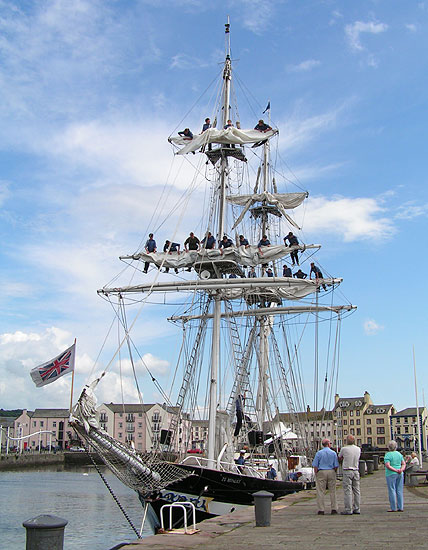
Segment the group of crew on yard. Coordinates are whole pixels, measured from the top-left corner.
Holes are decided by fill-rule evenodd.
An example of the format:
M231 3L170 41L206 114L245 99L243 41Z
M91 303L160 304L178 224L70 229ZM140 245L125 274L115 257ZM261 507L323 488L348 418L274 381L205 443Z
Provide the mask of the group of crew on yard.
M260 119L254 129L259 131L265 133L272 130L271 126L267 124L261 119ZM178 132L178 135L182 136L184 140L192 140L194 136L193 132L189 128L185 128L184 130ZM207 130L213 127L210 118L207 117L202 125L202 129L201 134ZM227 129L234 126L231 119L228 119L226 123L223 128ZM236 128L240 129L240 122L236 120ZM208 146L208 150L211 151L211 142ZM202 148L200 152L204 152L204 148ZM234 148L236 146L232 145L230 146ZM257 145L262 142L258 142Z
M205 236L200 240L192 231L184 242L184 252L206 250L212 250L216 248L216 239L209 230ZM283 267L283 277L306 279L308 275L299 268L294 274L289 266L286 263ZM170 254L175 253L180 254L180 244L166 239L162 252ZM150 233L145 245L146 254L157 253L157 247L153 233ZM223 250L234 246L233 241L225 234L218 244L219 251L223 254ZM312 273L316 280L323 279L323 275L319 267L313 262L310 265L309 279L312 279ZM299 245L297 237L290 231L284 239L284 245L294 246ZM262 248L272 246L267 236L264 234L257 245L260 254L263 255ZM294 249L290 254L292 261L292 266L299 266L298 251ZM243 247L247 248L251 245L242 233L239 237L239 247ZM262 264L263 271L265 271L267 277L274 277L274 273L271 267L266 264ZM247 278L257 278L258 276L254 267L250 267ZM150 262L145 261L143 273L148 273ZM237 278L236 274L232 273L228 278ZM165 273L169 273L169 267L165 267ZM187 267L186 271L191 271L191 267ZM325 284L322 284L323 289L326 290ZM178 269L174 268L175 273L178 273Z

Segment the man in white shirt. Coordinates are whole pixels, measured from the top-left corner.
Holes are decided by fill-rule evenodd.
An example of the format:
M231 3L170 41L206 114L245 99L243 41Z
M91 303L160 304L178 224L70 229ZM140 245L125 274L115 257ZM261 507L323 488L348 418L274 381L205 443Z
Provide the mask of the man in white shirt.
M342 484L344 495L344 511L340 514L345 515L360 514L360 486L359 463L361 449L355 445L355 439L353 435L347 435L346 444L340 451L338 457L343 467L343 479Z

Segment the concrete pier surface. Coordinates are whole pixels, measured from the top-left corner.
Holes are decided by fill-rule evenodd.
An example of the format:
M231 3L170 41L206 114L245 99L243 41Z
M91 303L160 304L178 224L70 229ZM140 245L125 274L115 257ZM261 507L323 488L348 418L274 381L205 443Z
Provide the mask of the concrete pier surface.
M317 515L315 490L305 491L286 496L272 504L272 518L270 527L256 527L253 507L202 522L197 526L200 531L193 535L166 534L149 537L124 547L128 550L180 550L184 549L221 550L260 550L264 548L276 550L289 548L293 550L318 550L345 549L395 550L428 548L428 486L412 488L404 487L404 512L388 513L389 505L384 471L383 467L371 475L364 476L361 480L361 515L339 515L343 509L343 493L340 482L337 488L339 511L338 515L330 515L329 500L328 493L326 497L326 511L324 516Z

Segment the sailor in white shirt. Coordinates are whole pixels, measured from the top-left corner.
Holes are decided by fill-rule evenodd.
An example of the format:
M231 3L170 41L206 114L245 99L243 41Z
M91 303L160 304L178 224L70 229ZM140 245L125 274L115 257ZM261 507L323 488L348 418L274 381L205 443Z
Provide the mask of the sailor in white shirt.
M345 515L360 514L360 485L359 462L361 451L359 447L355 445L355 439L353 435L348 435L346 441L346 446L342 447L338 456L340 462L342 462L343 472L343 478L342 485L344 493L344 511L340 514Z

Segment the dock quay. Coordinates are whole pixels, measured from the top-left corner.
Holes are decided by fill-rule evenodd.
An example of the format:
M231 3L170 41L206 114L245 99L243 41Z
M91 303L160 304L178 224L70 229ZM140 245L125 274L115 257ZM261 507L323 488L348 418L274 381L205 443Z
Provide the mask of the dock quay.
M340 481L338 483L337 492L339 511L339 515L330 515L329 500L328 493L326 497L326 512L324 516L317 515L315 489L288 495L272 503L272 515L270 527L255 527L254 506L245 509L207 520L197 525L199 532L193 535L163 534L149 537L124 546L128 550L188 550L204 548L202 550L259 550L263 548L274 550L289 548L296 550L352 549L401 550L406 547L419 548L428 547L427 523L428 507L428 483L415 487L404 486L404 512L388 513L389 504L383 465L379 470L370 475L366 475L361 478L361 515L344 516L340 514L343 509L343 494Z

